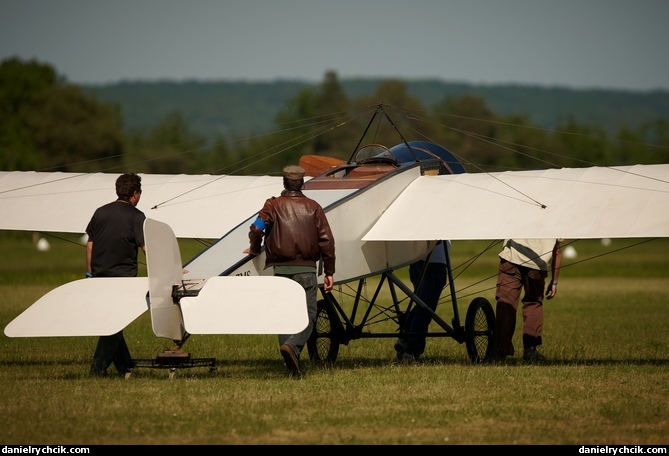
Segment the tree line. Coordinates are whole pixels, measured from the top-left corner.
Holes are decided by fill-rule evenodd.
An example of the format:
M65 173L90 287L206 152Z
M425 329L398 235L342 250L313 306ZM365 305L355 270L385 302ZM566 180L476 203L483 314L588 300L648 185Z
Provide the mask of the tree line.
M22 170L76 172L130 172L176 174L247 174L276 173L287 163L297 163L300 156L308 154L326 155L347 161L361 142L383 144L390 147L405 140L421 139L441 144L453 152L470 172L557 167L607 166L640 163L666 163L669 156L669 121L661 117L634 127L620 127L611 135L603 125L580 122L570 115L550 130L534 125L526 114L503 115L493 112L482 97L468 93L455 97L446 97L430 107L408 93L406 82L394 79L379 82L373 94L348 98L335 71L326 72L321 83L301 89L275 117L273 132L255 135L240 133L217 137L212 141L193 129L181 112L166 114L156 125L123 131L123 114L119 105L101 101L93 94L67 81L50 64L11 58L0 63L0 168L7 171ZM380 104L391 120L373 117Z

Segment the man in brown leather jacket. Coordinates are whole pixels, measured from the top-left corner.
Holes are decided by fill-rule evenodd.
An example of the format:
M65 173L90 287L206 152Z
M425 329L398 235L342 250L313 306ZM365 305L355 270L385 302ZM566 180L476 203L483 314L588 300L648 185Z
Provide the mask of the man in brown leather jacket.
M333 276L335 272L335 243L328 221L322 208L317 202L305 196L301 191L304 181L305 170L298 166L290 165L283 168L283 181L284 189L279 197L272 197L266 201L249 231L250 247L247 253L254 256L260 254L262 241L264 236L266 260L265 268L273 267L274 275L287 277L301 284L306 293L309 324L301 333L289 335L279 335L280 351L290 375L300 374L299 357L311 334L316 320L318 284L317 279L317 266L322 260L324 276L324 291L329 292L333 286Z

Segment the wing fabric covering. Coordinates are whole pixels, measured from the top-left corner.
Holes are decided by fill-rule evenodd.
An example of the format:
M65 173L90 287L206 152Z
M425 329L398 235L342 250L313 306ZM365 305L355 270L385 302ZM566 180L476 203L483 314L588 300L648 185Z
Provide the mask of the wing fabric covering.
M470 173L419 177L404 191L361 240L366 241L382 240L499 239L514 237L614 238L668 236L669 164L616 167L571 168L495 173ZM138 207L149 217L169 224L177 237L218 239L254 214L269 196L279 194L282 188L281 177L186 175L148 175L142 175L143 194ZM13 230L83 233L93 211L101 205L115 199L114 184L117 174L38 173L37 172L0 172L0 229Z
M615 167L570 168L496 173L472 173L452 175L422 176L413 181L363 237L363 241L396 241L442 239L459 240L490 240L512 238L560 238L571 239L669 237L669 164Z
M281 177L262 176L166 175L152 174L139 174L142 178L142 197L137 207L149 217L169 224L178 238L193 238L218 239L258 210L269 196L279 194L283 187ZM88 174L24 172L0 172L0 229L30 231L83 233L94 211L100 206L116 199L115 182L119 174L99 173Z

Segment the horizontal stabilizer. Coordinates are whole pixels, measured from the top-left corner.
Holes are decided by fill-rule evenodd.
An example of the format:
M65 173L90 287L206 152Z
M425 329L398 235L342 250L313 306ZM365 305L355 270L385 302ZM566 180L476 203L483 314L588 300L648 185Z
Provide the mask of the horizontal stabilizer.
M308 321L305 292L301 285L287 278L272 276L218 276L209 278L196 297L182 297L180 301L186 331L191 334L291 334L300 332L307 327Z
M9 337L45 337L68 336L99 336L115 334L123 329L148 309L147 304L148 279L144 277L131 277L113 278L104 278L82 279L67 283L49 292L28 308L5 327L4 333Z

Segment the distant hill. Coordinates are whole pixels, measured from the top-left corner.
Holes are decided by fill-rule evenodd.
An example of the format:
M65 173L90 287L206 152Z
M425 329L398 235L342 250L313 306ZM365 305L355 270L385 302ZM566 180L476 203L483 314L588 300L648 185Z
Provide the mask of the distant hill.
M83 85L83 89L95 95L99 100L117 104L122 108L125 131L153 127L169 114L180 112L188 121L192 129L212 140L219 136L242 135L265 132L273 129L275 115L303 88L317 84L298 81L252 82L202 82L192 81L182 82L157 81L153 82L123 82L107 85ZM483 98L494 112L501 115L524 114L537 126L551 129L570 116L582 123L601 125L611 135L622 126L634 127L659 118L669 120L669 91L644 92L588 89L580 90L563 88L514 85L477 85L461 83L450 83L437 80L406 80L407 92L420 99L428 109L448 97L457 98L468 92ZM341 79L341 83L347 96L353 99L365 95L372 95L382 79Z

